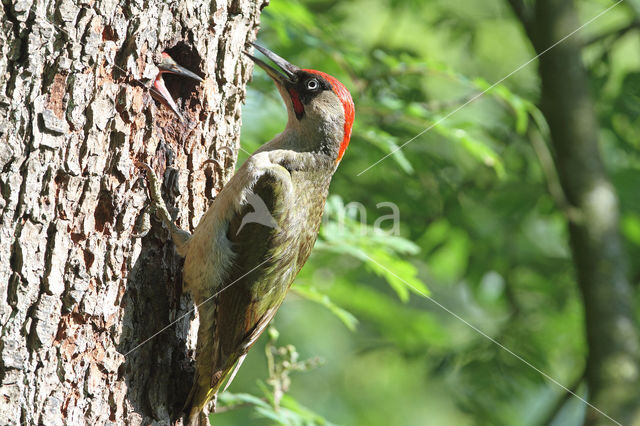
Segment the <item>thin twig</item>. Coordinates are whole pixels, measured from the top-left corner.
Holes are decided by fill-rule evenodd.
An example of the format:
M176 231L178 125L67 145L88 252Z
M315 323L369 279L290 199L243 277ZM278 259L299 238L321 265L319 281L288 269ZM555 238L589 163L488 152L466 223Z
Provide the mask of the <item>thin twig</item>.
M535 129L530 129L529 134L531 143L537 156L545 176L550 194L558 206L564 213L568 220L574 223L581 223L583 219L582 212L570 203L561 185L554 160L546 144L539 131Z
M620 38L630 31L634 29L640 28L640 20L635 20L630 23L620 28L601 34L595 36L584 42L584 46L590 46L606 39L611 38L613 39L612 42Z

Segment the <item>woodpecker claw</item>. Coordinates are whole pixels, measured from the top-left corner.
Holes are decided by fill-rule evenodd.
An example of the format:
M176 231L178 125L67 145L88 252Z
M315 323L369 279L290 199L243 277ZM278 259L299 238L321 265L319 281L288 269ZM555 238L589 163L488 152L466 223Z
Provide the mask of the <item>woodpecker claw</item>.
M158 217L165 226L169 229L172 238L176 246L177 251L181 256L185 255L183 248L190 238L191 234L177 227L171 218L165 203L162 197L160 183L158 177L150 166L141 162L135 161L134 164L137 167L145 170L147 177L152 207L153 207Z
M150 91L153 97L170 108L183 122L186 121L182 114L180 112L175 102L167 89L163 79L163 74L167 73L189 78L190 78L202 83L202 78L191 71L179 65L165 52L163 52L161 61L157 66L159 71L153 83L153 86Z

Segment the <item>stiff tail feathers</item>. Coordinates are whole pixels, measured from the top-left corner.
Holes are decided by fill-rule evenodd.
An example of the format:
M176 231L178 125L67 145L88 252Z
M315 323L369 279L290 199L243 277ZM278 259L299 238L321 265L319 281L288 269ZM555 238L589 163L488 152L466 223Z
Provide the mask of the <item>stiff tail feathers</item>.
M232 364L220 373L220 379L212 386L202 387L199 381L199 376L197 372L194 378L194 383L188 396L183 409L184 413L188 415L188 420L187 425L192 426L204 426L209 425L208 418L208 413L203 412L209 404L209 412L215 413L218 392L224 383L225 385L222 392L226 391L235 377L247 354L245 353L238 358L236 362Z
M225 392L228 388L232 382L241 366L245 359L247 355L246 353L242 355L238 358L238 359L233 370L226 381L225 387L224 387L222 392Z

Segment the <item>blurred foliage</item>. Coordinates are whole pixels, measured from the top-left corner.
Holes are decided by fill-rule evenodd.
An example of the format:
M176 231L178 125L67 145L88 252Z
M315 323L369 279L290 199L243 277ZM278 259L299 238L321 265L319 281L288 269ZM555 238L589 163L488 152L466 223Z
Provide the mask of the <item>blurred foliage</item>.
M216 424L279 424L418 425L430 424L531 425L546 424L581 425L585 406L573 398L556 411L564 391L462 321L466 321L581 395L586 352L582 308L568 247L565 213L552 185L556 184L545 120L537 108L539 85L535 62L499 81L535 55L506 1L396 1L274 0L263 12L260 42L297 65L323 70L335 76L351 90L357 108L352 142L333 180L325 218L316 247L275 320L282 341L289 345L282 356L322 357L326 362L316 369L287 369L288 386L274 389L274 362L254 348L230 390L221 396L222 405L235 407L216 416ZM586 43L583 55L591 76L604 158L620 197L621 227L630 261L629 275L637 289L640 277L640 231L640 94L640 41L637 30L617 32L636 19L629 8L619 6L580 33ZM250 152L282 130L287 117L278 94L266 74L256 70L243 114L243 148ZM603 0L579 2L581 17L585 22L610 4ZM260 340L269 358L274 345L273 337ZM398 207L399 219L395 228L388 203Z

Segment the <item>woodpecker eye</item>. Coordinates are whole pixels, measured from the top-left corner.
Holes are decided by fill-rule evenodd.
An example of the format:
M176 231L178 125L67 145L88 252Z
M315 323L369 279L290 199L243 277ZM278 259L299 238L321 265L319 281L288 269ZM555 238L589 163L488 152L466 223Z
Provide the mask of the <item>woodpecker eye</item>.
M315 79L311 79L306 82L306 88L309 90L314 90L318 89L319 85L319 82Z

